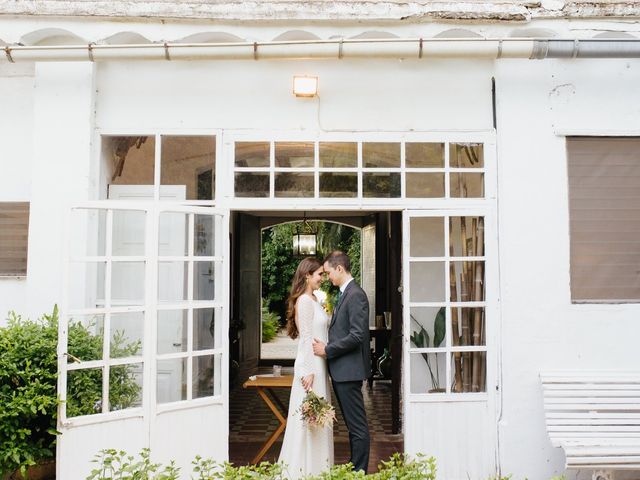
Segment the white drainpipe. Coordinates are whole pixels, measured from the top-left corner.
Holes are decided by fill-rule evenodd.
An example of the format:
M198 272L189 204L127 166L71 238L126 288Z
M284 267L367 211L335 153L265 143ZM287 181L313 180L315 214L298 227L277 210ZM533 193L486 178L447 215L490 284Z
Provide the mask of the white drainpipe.
M116 45L102 44L48 46L4 46L5 55L0 57L0 62L90 61L95 62L133 60L249 60L276 59L301 60L356 58L413 58L422 59L445 58L477 58L492 59L509 58L532 59L559 58L640 58L640 39L591 39L585 40L571 39L567 40L551 39L516 39L431 38L427 39L353 39L222 43L169 43Z

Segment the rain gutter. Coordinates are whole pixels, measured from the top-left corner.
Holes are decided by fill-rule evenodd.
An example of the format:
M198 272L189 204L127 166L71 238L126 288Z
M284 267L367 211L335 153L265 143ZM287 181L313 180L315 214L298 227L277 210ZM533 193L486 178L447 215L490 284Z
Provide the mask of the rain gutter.
M171 61L200 60L269 60L273 59L298 60L368 58L403 58L407 59L462 58L500 59L505 58L534 59L563 58L640 58L640 39L526 39L518 38L498 39L464 38L394 38L390 39L346 39L223 43L163 43L118 45L102 44L43 46L3 46L5 56L0 55L0 63L37 62L61 62L88 61L92 62L160 60Z

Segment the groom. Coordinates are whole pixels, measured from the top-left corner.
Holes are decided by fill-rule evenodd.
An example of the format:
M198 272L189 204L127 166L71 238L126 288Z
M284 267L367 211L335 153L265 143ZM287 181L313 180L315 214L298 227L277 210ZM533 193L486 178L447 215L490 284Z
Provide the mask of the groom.
M369 461L370 439L362 392L362 382L370 376L371 370L369 352L369 306L366 294L353 279L350 270L350 258L342 251L334 251L325 258L324 270L332 284L340 288L340 293L333 312L328 334L328 344L314 338L313 348L315 355L326 357L334 391L349 433L351 456L350 460L356 470L362 470L366 473Z

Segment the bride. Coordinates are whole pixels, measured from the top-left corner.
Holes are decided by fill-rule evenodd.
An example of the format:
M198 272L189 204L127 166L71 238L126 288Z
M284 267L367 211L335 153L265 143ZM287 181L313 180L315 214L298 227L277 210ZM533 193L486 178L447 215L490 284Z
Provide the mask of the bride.
M326 362L323 358L314 355L312 345L314 337L326 342L329 320L313 292L319 288L323 278L323 266L316 258L305 258L300 262L294 275L287 305L287 334L294 339L300 336L294 367L294 377L289 404L287 424L279 460L286 464L290 480L294 480L309 475L316 475L333 465L333 431L331 426L311 428L303 422L299 409L307 391L312 390L318 395L330 402L329 379Z

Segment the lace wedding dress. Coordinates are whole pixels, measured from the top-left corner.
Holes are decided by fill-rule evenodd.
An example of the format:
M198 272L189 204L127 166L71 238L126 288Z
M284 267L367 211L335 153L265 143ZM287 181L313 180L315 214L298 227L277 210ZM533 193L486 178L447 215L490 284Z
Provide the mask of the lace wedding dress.
M313 354L312 345L314 337L327 342L329 319L319 302L304 293L297 301L299 340L297 353L294 366L294 376L289 405L287 423L279 461L285 463L288 478L295 480L308 475L316 475L333 466L333 427L309 427L304 423L298 410L306 394L301 383L301 378L312 373L314 377L312 389L316 394L330 401L329 375L327 369L326 360Z

